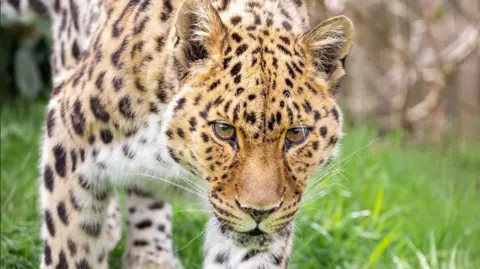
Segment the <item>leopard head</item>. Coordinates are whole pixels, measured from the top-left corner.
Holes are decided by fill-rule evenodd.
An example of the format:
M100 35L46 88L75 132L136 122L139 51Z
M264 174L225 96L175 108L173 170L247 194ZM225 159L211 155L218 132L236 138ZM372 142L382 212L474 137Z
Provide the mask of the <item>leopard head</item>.
M334 97L344 72L343 62L352 45L353 29L351 21L342 15L325 21L307 32L294 25L276 24L276 17L258 16L262 9L251 12L247 6L243 12L232 13L220 12L207 1L186 0L180 5L172 35L173 49L171 60L170 77L176 77L179 84L179 92L168 108L169 117L164 128L169 153L174 160L207 182L209 187L209 201L225 235L233 239L237 245L252 248L267 248L278 237L288 233L305 189L307 177L316 169L327 163L335 153L342 126L342 115Z

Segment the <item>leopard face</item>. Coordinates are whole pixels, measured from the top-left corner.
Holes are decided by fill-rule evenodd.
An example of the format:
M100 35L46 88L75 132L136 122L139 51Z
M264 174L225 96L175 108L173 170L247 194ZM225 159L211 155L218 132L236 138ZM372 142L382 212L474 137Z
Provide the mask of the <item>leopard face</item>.
M239 246L260 249L268 247L276 238L288 234L306 186L306 179L314 170L323 165L334 155L338 139L341 135L342 115L333 96L344 73L342 62L350 49L352 36L352 24L346 17L339 17L328 20L308 32L298 32L288 29L268 26L268 22L260 23L246 14L242 17L221 16L211 5L188 1L180 6L177 16L173 62L175 67L173 71L179 78L181 90L169 107L170 117L164 128L168 151L174 160L208 183L210 204L224 235L231 238Z

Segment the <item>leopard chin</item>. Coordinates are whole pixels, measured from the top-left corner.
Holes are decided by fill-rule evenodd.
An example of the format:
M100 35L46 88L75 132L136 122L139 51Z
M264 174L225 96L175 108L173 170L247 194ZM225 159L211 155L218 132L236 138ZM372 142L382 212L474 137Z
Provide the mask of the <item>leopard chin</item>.
M225 237L231 240L237 247L258 250L262 251L264 250L268 250L273 244L279 240L287 238L290 234L291 230L291 224L286 225L286 226L275 233L271 234L266 233L257 228L248 232L239 232L234 230L228 225L225 224L220 226L220 230Z

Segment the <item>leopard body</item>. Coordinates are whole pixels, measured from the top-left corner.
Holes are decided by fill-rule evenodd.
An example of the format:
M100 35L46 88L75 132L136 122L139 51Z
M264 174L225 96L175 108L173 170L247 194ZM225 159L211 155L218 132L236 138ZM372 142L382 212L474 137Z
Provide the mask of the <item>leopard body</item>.
M119 239L120 215L114 189L122 185L127 191L128 229L124 263L127 268L181 268L172 246L172 206L162 199L167 188L165 183L178 185L204 183L207 189L206 200L214 213L206 229L204 269L270 269L287 268L294 242L292 226L309 175L334 157L342 129L342 114L334 98L344 73L343 64L353 42L353 24L344 16L332 18L312 28L309 24L306 4L300 0L169 0L67 1L57 0L43 5L53 22L54 44L51 63L54 75L54 88L47 108L41 167L41 194L43 250L41 268L107 268L107 255ZM218 132L217 126L234 131L228 139Z

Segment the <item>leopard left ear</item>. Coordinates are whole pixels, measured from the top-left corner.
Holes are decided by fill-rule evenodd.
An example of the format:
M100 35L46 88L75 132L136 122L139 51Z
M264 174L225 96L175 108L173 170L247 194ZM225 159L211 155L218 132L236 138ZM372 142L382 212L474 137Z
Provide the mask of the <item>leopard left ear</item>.
M178 38L178 42L177 47L180 51L181 55L181 63L184 67L188 67L190 63L203 59L221 52L222 43L226 34L226 30L217 11L212 5L210 0L184 0L180 5L178 9L175 24L176 33Z
M354 33L353 23L345 16L338 16L329 19L323 22L302 36L301 40L306 49L307 61L311 63L319 72L324 73L328 84L334 89L345 74L343 63L351 48L353 43Z

